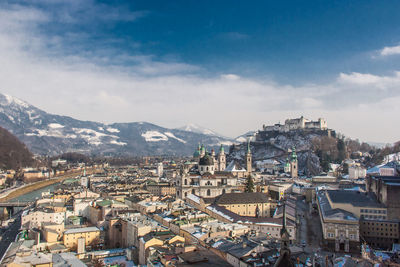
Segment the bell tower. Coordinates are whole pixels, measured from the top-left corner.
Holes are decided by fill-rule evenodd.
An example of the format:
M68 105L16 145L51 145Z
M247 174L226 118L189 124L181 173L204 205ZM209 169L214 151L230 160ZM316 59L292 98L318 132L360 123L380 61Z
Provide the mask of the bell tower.
M226 156L225 154L223 145L221 144L218 156L218 170L220 171L224 171L226 168Z
M249 138L247 146L246 159L246 164L247 174L251 174L252 172L252 156L250 148L250 140Z
M297 178L298 176L298 163L296 151L295 147L293 145L292 152L290 159L290 169L291 177L293 178Z

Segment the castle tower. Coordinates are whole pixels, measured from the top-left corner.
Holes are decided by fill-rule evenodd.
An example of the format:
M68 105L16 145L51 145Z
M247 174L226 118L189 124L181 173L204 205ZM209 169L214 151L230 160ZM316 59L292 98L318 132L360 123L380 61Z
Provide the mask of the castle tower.
M298 163L296 151L294 146L292 149L292 153L290 159L290 169L291 177L293 178L297 178L298 176Z
M218 170L220 171L224 171L226 168L226 156L225 154L223 145L221 144L218 156Z
M252 170L252 156L250 148L250 139L248 142L246 157L246 164L247 174L251 174Z

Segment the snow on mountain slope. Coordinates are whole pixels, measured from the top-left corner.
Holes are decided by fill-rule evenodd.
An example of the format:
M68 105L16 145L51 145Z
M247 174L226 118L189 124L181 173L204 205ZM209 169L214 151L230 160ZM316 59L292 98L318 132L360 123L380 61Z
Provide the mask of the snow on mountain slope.
M216 135L210 135L211 130L205 131L207 134L177 129L169 129L145 122L140 122L105 124L96 122L76 120L70 117L50 114L14 97L0 94L0 125L15 135L31 149L35 154L43 154L54 155L66 152L77 152L91 154L124 155L134 156L139 155L191 155L200 142L207 146L217 148L220 144L229 145L232 140Z
M189 124L182 127L176 129L180 130L197 133L214 136L222 136L209 129L192 123L193 124Z

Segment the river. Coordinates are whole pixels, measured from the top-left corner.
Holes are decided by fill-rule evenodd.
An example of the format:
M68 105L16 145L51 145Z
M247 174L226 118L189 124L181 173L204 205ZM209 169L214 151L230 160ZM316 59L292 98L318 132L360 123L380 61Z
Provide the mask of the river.
M43 192L44 192L48 191L53 192L55 188L56 187L61 183L58 183L50 185L47 186L36 190L20 196L9 200L11 202L16 202L20 201L29 202L33 201L39 198L41 198Z

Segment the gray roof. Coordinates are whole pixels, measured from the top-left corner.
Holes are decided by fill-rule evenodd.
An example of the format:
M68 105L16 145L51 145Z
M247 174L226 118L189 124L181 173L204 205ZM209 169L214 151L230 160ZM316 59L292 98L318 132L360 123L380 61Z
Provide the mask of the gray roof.
M328 219L331 220L339 220L345 222L345 221L358 222L358 218L352 213L344 210L342 209L333 209L330 204L327 198L327 192L329 191L319 191L317 195L318 200L320 209L324 220Z
M372 193L362 193L358 191L340 190L328 190L327 193L329 196L330 200L334 203L348 203L356 207L368 207L385 208L385 206L377 201L376 196Z
M268 196L267 194L259 192L254 192L250 193L229 193L223 194L217 197L215 203L219 205L224 204L241 204L262 203L266 203L269 201Z
M64 234L71 234L78 233L91 232L100 231L100 229L96 227L84 227L82 228L76 228L70 229L64 232Z

